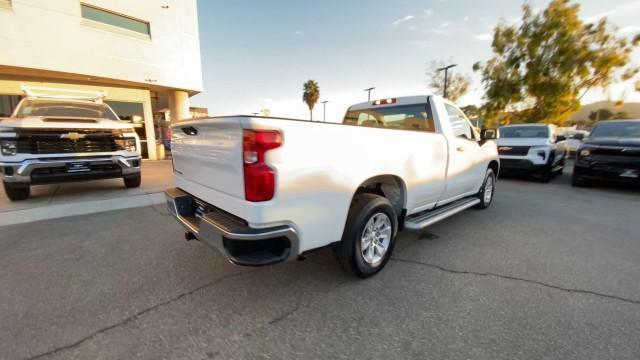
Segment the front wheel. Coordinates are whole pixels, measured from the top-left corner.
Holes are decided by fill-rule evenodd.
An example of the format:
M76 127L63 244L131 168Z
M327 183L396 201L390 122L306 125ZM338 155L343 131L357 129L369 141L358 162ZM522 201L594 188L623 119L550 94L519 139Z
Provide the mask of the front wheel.
M4 188L8 198L12 201L16 201L25 200L30 197L30 188L29 184L12 183L8 182L3 182Z
M141 184L141 173L136 173L138 174L125 176L123 179L126 187L129 188L136 188L140 186Z
M384 267L389 259L394 248L397 229L397 217L391 203L384 197L372 194L362 194L355 197L350 209L342 239L336 248L336 254L341 264L347 269L359 277L364 278L374 275Z
M495 189L496 178L493 169L488 168L485 175L485 179L477 196L480 200L480 203L473 208L480 209L486 209L491 205Z

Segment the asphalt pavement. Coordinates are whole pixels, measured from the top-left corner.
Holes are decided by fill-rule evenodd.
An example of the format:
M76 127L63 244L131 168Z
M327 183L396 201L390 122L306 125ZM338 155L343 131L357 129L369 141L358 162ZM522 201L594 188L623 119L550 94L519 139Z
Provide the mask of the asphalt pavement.
M529 179L500 179L492 208L466 211L417 233L402 233L392 260L380 274L364 281L343 272L328 249L312 253L306 260L264 268L235 267L201 243L183 241L182 230L160 205L0 227L0 359L15 359L391 359L640 359L640 190L615 187L572 188L567 174L546 185Z

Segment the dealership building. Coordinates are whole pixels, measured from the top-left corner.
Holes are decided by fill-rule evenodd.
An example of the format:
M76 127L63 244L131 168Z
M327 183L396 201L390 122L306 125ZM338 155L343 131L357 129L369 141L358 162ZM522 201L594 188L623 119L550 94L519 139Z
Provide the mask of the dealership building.
M126 0L0 0L0 36L3 46L0 56L0 117L9 115L22 97L22 85L73 90L106 91L105 100L123 120L131 122L142 140L144 156L150 159L162 157L161 145L170 120L183 120L198 114L206 114L206 110L190 108L190 97L202 91L202 77L196 0L131 1Z

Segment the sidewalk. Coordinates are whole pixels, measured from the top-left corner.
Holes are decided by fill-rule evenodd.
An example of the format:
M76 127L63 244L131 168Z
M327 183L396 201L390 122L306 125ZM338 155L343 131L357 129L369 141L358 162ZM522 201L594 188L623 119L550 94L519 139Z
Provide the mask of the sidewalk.
M174 186L171 160L162 161L143 161L142 168L142 183L139 188L127 189L124 184L122 179L113 179L84 182L49 185L39 185L31 187L31 196L28 200L13 202L8 199L3 189L0 189L0 226L85 214L164 203L163 191L168 188Z

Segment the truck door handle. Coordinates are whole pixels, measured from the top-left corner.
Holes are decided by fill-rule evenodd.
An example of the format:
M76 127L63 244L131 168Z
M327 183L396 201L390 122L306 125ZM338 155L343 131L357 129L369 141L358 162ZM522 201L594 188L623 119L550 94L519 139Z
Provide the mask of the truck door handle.
M459 152L464 152L465 150L465 148L461 146L460 146L455 149Z

